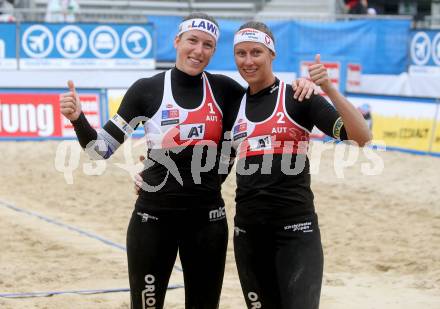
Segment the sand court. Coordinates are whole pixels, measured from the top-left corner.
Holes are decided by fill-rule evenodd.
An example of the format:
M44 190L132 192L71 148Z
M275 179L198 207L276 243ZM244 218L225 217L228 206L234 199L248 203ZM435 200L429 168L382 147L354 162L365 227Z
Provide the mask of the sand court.
M335 169L335 158L343 154L343 162L349 159L349 148L337 149L314 142L313 153L321 152L320 158L312 156L312 185L315 195L315 203L320 223L325 259L321 309L378 308L403 309L416 308L437 309L440 304L440 158L393 152L375 152L376 157L382 160L384 169L377 175L365 175L365 168L370 171L376 167L370 157L361 151L353 164L341 170ZM123 290L128 288L126 257L124 249L105 243L102 239L124 248L126 231L136 197L128 171L120 166L128 166L127 154L121 149L108 161L101 174L93 176L85 174L98 169L96 165L92 165L84 153L80 154L77 167L72 172L72 184L67 183L64 174L57 169L56 156L60 141L40 142L0 142L1 173L0 177L0 294L54 291ZM69 293L52 296L14 299L0 297L0 308L129 308L129 294L125 291L85 295ZM232 174L222 187L227 208L230 236L225 277L220 308L245 308L235 267L232 243L235 180ZM167 292L165 308L184 308L184 293L182 287ZM170 285L183 283L181 272L174 269ZM28 213L15 210L5 204L40 215L63 225L58 225ZM136 146L130 154L133 162L142 151L142 147ZM78 230L89 232L89 236L81 234ZM65 226L75 227L79 230L70 229Z

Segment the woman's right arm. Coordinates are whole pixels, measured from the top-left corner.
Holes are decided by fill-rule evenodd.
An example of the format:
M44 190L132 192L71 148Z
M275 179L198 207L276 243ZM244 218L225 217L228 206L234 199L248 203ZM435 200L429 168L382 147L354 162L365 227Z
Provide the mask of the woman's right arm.
M61 113L69 120L70 120L73 126L79 142L82 148L86 148L88 143L97 139L97 133L93 127L89 123L82 111L81 103L77 92L74 85L73 81L69 80L67 83L69 90L69 92L61 94L60 99L60 103Z
M60 100L61 112L66 118L70 120L73 126L79 142L92 159L108 159L133 131L139 122L139 117L143 112L139 107L139 102L142 102L142 93L147 89L152 89L144 87L146 79L141 79L132 85L127 91L117 112L100 130L96 131L90 124L81 109L81 102L72 81L68 81L69 92L62 94Z

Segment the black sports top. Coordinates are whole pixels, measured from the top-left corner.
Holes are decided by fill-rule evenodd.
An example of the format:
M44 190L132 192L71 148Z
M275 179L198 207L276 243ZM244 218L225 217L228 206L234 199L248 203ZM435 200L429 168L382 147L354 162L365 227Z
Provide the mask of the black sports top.
M237 166L237 187L236 192L237 214L236 218L238 222L250 224L257 223L283 223L295 217L314 213L313 196L310 185L309 162L306 153L310 131L316 126L327 135L343 140L348 138L337 110L320 95L313 95L310 99L300 102L294 99L292 87L276 79L275 83L269 87L253 95L249 95L249 90L243 98L240 105L235 107L234 113L235 117L231 133L232 143L237 152L238 161Z
M216 148L220 146L224 131L223 116L228 105L235 106L244 94L244 90L237 82L226 76L204 72L196 76L190 76L175 68L169 71L136 81L127 91L115 116L104 125L103 129L97 132L91 127L83 114L78 120L72 122L80 143L83 148L95 140L100 141L93 148L99 157L108 158L141 121L146 129L148 147L146 167L142 175L144 181L147 185L146 190L141 190L138 201L151 204L178 207L185 203L200 207L221 201L221 180L218 174L218 165L219 153Z

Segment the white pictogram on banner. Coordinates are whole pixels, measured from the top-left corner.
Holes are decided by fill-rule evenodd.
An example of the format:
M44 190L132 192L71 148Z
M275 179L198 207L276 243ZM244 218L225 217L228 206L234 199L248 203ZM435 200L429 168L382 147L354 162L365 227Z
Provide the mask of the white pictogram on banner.
M419 32L417 33L416 33L411 42L410 51L411 57L413 62L418 65L424 65L429 62L431 47L431 42L429 36L424 32Z
M66 58L79 58L85 51L87 47L87 39L85 34L83 30L77 26L71 25L62 28L58 33L56 37L56 45L57 49L62 56Z
M5 53L6 55L5 49L5 45L4 41L0 39L0 59L5 58Z
M143 28L138 26L134 26L125 30L122 37L122 48L125 54L132 58L143 58L151 51L152 43L151 34Z
M108 26L99 26L93 30L90 35L89 39L89 43L90 49L94 55L100 58L104 58L104 59L113 57L117 52L119 48L120 44L119 38L117 32L112 28Z
M54 44L54 39L52 34L48 28L42 25L31 25L24 33L22 39L22 46L24 51L29 57L36 58L43 58L50 54L53 48Z
M438 33L437 33L433 39L432 44L432 57L435 64L440 65L440 32Z

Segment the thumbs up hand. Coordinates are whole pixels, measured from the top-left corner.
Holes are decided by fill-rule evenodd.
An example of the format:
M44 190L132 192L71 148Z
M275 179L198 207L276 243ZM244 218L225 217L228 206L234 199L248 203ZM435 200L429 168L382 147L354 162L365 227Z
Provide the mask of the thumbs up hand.
M60 102L61 112L66 118L72 121L77 120L79 117L81 113L81 105L78 94L77 94L73 81L69 80L67 83L69 90L69 92L61 94L60 98Z
M316 54L315 57L315 62L311 65L308 68L310 78L316 85L320 86L323 91L327 93L333 86L332 84L329 76L327 70L320 60L320 54Z

